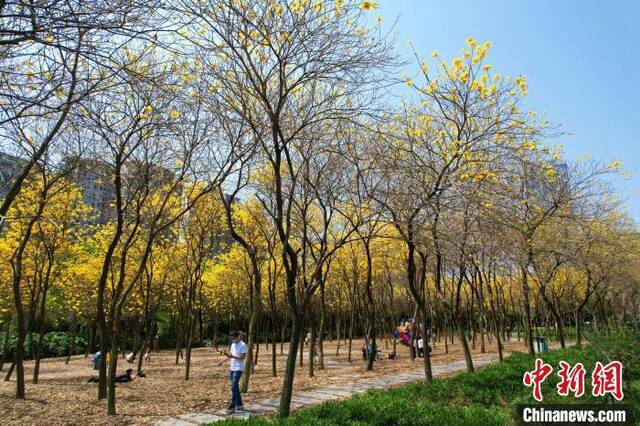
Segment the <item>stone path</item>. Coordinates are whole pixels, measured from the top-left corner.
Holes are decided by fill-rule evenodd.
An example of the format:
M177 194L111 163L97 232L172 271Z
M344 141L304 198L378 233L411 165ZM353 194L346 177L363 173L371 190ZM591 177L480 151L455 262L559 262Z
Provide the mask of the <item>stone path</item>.
M319 404L327 401L347 398L365 392L369 389L383 389L406 383L416 382L424 379L424 370L419 370L412 372L360 380L349 384L334 385L309 391L294 393L291 403L291 409L293 410L308 406ZM191 426L220 421L229 418L245 418L256 415L271 414L276 413L279 403L279 397L266 400L256 403L246 404L245 409L229 415L223 410L212 412L189 413L155 423L156 426ZM440 376L466 369L465 360L460 360L444 365L432 366L433 376ZM474 366L479 367L497 361L497 355L484 355L474 359Z

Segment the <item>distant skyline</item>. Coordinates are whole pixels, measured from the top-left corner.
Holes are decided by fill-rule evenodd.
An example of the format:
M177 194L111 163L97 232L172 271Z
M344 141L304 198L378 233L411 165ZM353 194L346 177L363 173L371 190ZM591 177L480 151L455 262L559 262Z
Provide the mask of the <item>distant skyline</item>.
M375 15L383 17L382 30L389 30L394 23L398 49L405 59L411 59L411 51L406 42L410 40L421 57L430 60L432 51L438 49L441 57L448 60L460 54L468 37L473 37L480 42L491 41L493 45L488 58L495 71L503 74L526 75L529 87L526 104L529 108L548 113L549 119L568 134L553 142L563 144L567 159L572 160L586 154L604 162L620 160L631 178L614 177L610 180L637 226L640 222L640 144L636 137L640 132L640 86L638 82L640 37L635 29L640 13L640 1L552 0L520 1L498 0L380 0ZM419 66L413 61L402 72L415 73Z

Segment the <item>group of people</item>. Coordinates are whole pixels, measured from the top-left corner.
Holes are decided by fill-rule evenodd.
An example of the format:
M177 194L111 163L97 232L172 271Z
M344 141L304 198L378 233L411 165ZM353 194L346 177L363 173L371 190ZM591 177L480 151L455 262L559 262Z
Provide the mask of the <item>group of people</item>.
M226 411L230 414L238 410L244 409L239 387L239 382L244 370L244 361L249 348L242 339L242 333L238 331L233 331L229 333L229 339L230 345L229 350L221 353L225 357L217 363L218 367L229 360L229 364L231 395L231 399ZM136 377L145 377L144 373L140 370L134 377L132 369L127 369L125 373L116 377L115 381L119 383L131 382ZM363 360L368 359L369 352L372 348L371 344L365 343L361 348ZM101 353L99 351L92 355L92 361L94 369L99 369ZM423 339L417 339L418 356L424 356L424 346ZM376 360L382 359L382 355L380 347L376 345ZM135 360L136 354L132 353L127 356L127 360L130 364ZM147 345L144 356L147 363L150 359L149 348ZM99 377L94 376L88 382L97 382ZM395 353L389 353L389 359L395 359ZM111 354L107 353L107 362ZM427 348L431 353L431 346Z
M361 346L362 358L364 360L368 360L369 354L372 348L371 344L364 343L362 347ZM381 360L382 358L381 348L377 345L376 346L375 359L377 360Z
M134 377L132 373L134 369L127 369L124 374L116 376L115 382L124 383L132 381L136 377L146 377L146 375L142 369L138 370ZM92 366L94 370L99 370L102 356L102 351L98 351L92 354L91 359ZM150 346L146 341L143 348L144 352L144 362L151 362ZM127 363L132 364L136 361L138 354L136 349L134 351L126 355L125 360L126 358ZM98 376L94 376L90 378L88 382L98 382ZM107 351L106 356L106 363L109 364L111 353Z
M243 410L244 408L239 388L239 382L244 370L244 360L248 351L248 346L242 340L242 334L238 331L233 331L229 333L230 346L228 351L221 354L225 357L216 365L221 366L224 362L229 361L229 365L231 389L231 400L227 409L227 413L232 413L238 410ZM115 383L125 383L130 382L137 377L145 377L144 371L138 371L134 376L133 369L129 368L123 374L116 376ZM94 370L98 370L100 367L102 352L98 351L92 355L91 361ZM137 355L135 351L126 356L126 361L133 364ZM144 355L145 361L150 362L150 351L147 344ZM99 376L92 376L87 382L94 383L99 382ZM110 353L107 351L106 358L107 364L110 359Z

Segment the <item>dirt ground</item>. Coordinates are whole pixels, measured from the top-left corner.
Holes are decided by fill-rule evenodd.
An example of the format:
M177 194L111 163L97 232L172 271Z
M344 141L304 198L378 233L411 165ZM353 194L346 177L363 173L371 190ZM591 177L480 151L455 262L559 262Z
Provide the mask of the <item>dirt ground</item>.
M0 423L5 424L40 424L45 425L98 424L149 424L155 421L191 412L216 410L226 407L230 395L228 365L216 366L221 357L212 347L193 350L190 380L184 381L184 361L175 366L175 351L167 350L152 354L151 362L144 365L146 376L117 386L117 416L106 416L106 402L97 401L97 385L86 381L97 372L92 370L89 358L75 355L67 366L62 358L45 359L41 363L40 380L37 386L31 383L33 361L25 364L26 392L27 400L15 401L15 374L10 382L0 381ZM333 384L348 383L356 379L416 370L422 367L422 359L410 360L408 348L398 344L397 359L391 360L385 358L392 349L392 342L386 347L384 340L379 343L385 359L377 361L372 372L366 372L366 363L361 357L362 340L353 341L352 363L348 361L346 347L342 341L338 357L336 353L337 342L325 342L325 370L320 370L316 362L315 377L309 377L308 354L305 347L304 367L297 367L294 387L296 391L308 390ZM250 381L248 393L242 396L245 403L277 397L282 383L282 376L288 345L284 345L283 355L277 345L278 378L271 375L271 350L261 343L258 361ZM436 343L432 355L432 365L440 365L463 359L461 347L457 341L449 347L449 353L445 354L443 341ZM506 344L505 353L525 350L522 342L513 341ZM486 353L497 353L495 341L486 344ZM121 358L118 363L118 371L127 369L129 365ZM480 345L478 341L473 355L480 355Z

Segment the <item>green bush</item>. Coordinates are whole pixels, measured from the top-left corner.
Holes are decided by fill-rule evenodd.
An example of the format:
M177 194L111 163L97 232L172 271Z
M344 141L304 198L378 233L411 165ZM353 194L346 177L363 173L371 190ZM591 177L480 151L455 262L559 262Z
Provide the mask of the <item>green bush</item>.
M49 332L44 335L43 344L43 358L54 357L61 357L67 355L72 337L72 333L68 332ZM39 339L39 333L32 333L26 335L25 346L25 359L32 359L34 350ZM6 358L9 362L14 359L17 342L17 334L14 333L9 335L9 346ZM87 341L81 336L76 336L76 341L74 354L82 354ZM4 350L4 333L0 337L0 351Z
M436 379L430 384L416 383L389 390L370 390L366 393L343 401L330 402L298 411L285 421L281 422L273 417L253 417L248 420L229 420L226 424L259 425L283 424L288 425L306 424L319 425L450 425L502 425L515 423L516 405L535 403L531 389L521 384L524 371L532 370L535 357L515 352L501 363L485 367L472 374L462 373L450 378ZM620 360L624 364L623 377L625 397L624 402L632 407L633 415L636 419L640 413L640 333L628 332L599 340L593 339L589 346L580 348L574 347L545 353L541 358L554 367L554 371L543 384L544 403L581 403L604 404L608 399L592 397L591 392L590 374L596 361ZM561 359L571 364L582 362L588 372L585 378L585 394L579 399L559 396L555 390L558 379L556 373Z

